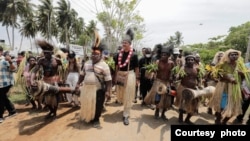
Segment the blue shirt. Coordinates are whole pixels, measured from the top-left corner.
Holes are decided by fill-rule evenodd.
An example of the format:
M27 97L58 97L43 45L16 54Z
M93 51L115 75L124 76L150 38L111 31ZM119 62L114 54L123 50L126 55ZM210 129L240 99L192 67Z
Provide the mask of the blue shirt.
M14 84L13 70L12 72L9 67L10 66L9 62L4 59L1 59L0 62L0 88L3 88Z

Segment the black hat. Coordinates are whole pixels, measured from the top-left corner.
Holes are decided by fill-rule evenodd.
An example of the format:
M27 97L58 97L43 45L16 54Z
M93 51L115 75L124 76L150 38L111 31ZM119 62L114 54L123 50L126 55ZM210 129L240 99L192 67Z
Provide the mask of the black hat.
M69 53L69 50L66 48L60 48L61 51L65 53Z
M71 58L75 58L76 55L74 51L69 51L68 57Z

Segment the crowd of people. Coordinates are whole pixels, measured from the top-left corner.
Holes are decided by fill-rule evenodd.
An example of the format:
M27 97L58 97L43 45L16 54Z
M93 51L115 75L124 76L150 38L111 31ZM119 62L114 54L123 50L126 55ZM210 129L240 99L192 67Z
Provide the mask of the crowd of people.
M155 111L153 118L167 120L167 111L176 108L179 114L178 122L188 124L195 124L190 119L195 113L199 113L199 107L201 103L205 103L208 108L207 114L214 114L215 118L214 123L226 125L229 119L236 116L235 122L239 123L243 123L243 119L250 104L250 73L244 62L240 51L232 49L217 52L210 64L204 65L201 61L202 59L198 53L186 52L176 47L166 47L160 44L156 45L154 49L148 48L141 48L141 58L132 46L134 37L133 32L130 28L123 38L121 45L117 49L117 53L110 57L113 59L115 67L113 69L106 61L107 57L105 53L106 45L102 43L100 38L97 32L95 32L95 39L89 59L79 63L74 52L66 49L61 49L62 53L55 54L54 50L54 46L45 41L37 41L36 43L41 47L43 55L38 57L26 52L20 54L22 59L19 63L14 65L8 51L4 51L0 46L0 124L4 121L3 113L6 109L9 113L9 117L17 114L14 106L8 98L8 93L10 89L16 82L13 76L15 72L21 72L21 76L25 81L25 87L24 91L27 96L27 105L32 104L32 109L39 109L48 108L49 112L45 118L50 119L56 118L58 105L60 101L66 101L74 107L79 107L81 121L92 123L95 128L100 127L100 118L105 105L104 102L111 99L112 88L114 88L115 99L116 103L123 105L123 112L122 117L124 125L129 125L129 119L133 102L137 102L137 93L140 93L141 106L146 106ZM250 114L245 124L250 126Z

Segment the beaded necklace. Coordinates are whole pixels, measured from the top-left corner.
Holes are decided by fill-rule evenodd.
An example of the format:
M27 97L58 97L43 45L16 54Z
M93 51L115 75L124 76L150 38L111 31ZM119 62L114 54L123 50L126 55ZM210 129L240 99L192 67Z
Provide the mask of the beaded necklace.
M133 52L133 50L134 49L130 48L129 53L127 57L127 58L123 64L121 63L123 54L124 54L124 49L120 49L122 50L119 52L118 62L119 68L125 67L128 63L130 60L131 56Z

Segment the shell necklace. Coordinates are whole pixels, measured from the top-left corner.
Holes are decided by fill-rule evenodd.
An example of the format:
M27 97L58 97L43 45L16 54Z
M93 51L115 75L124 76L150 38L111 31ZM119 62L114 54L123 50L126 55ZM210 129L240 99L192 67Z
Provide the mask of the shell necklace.
M129 53L127 57L127 58L123 64L121 63L123 54L124 53L124 49L120 49L122 50L119 52L118 62L119 68L125 67L128 63L130 60L131 56L133 52L133 50L134 49L130 48Z

